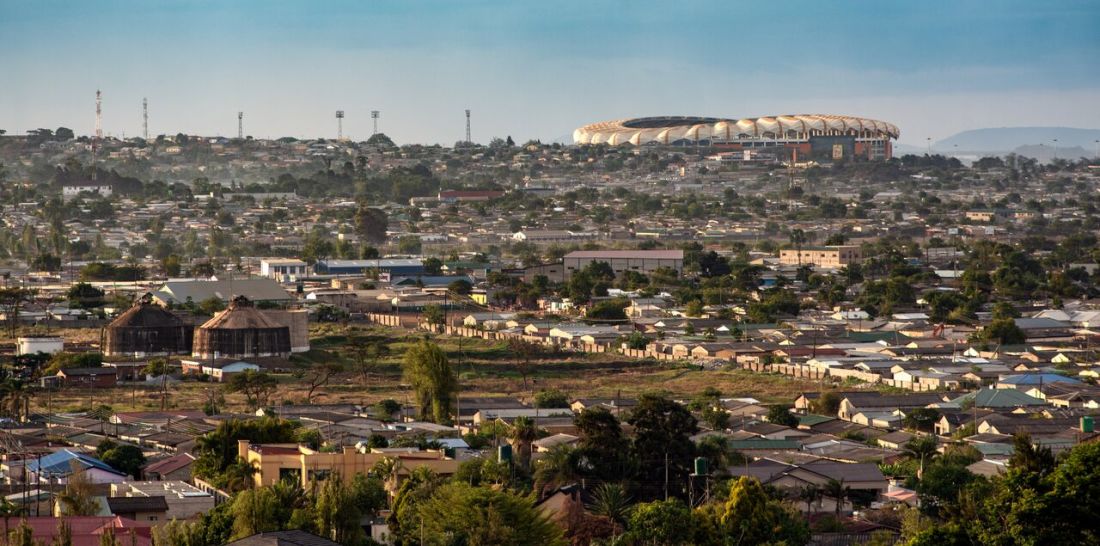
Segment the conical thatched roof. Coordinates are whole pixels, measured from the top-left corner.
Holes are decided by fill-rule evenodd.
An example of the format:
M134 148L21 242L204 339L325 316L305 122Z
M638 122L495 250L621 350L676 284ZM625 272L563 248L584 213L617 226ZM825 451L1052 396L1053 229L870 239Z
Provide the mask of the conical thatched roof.
M142 299L110 323L106 329L104 353L109 356L163 354L185 354L191 349L193 328L171 312L151 303L148 297Z
M237 296L226 310L217 313L209 320L200 326L200 329L258 329L284 328L287 326L275 322L266 317L262 312L255 308L252 302L242 296Z
M266 316L244 297L238 297L224 310L199 327L195 335L192 354L201 358L209 358L214 356L236 358L280 355L284 356L289 354L291 348L289 327Z

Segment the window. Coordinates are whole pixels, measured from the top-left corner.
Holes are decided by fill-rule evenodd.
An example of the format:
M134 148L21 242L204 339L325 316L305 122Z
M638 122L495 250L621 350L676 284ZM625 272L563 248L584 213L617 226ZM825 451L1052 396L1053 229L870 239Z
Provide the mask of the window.
M300 483L301 473L300 469L294 468L279 468L279 481L289 481L293 483Z

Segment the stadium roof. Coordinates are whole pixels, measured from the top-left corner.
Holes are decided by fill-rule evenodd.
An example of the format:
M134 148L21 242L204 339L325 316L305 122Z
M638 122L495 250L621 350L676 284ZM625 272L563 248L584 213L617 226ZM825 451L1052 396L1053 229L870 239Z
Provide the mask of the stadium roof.
M682 116L667 116L623 119L591 124L575 129L573 139L576 144L620 144L671 143L682 141L797 138L803 139L812 134L850 134L863 135L867 138L899 138L900 132L896 126L887 122L860 117L816 114L800 114L765 117L734 119Z

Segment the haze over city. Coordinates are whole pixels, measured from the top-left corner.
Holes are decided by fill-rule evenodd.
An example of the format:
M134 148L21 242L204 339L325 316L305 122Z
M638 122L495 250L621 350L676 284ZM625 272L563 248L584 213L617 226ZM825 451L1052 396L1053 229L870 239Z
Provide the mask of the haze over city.
M140 133L142 97L149 98L151 132L235 135L237 110L246 111L246 133L261 138L334 136L333 110L344 109L346 134L360 140L370 135L369 110L382 111L381 126L397 143L452 143L463 138L463 109L472 109L474 140L485 143L493 136L568 142L572 128L588 121L643 115L676 114L730 117L808 113L854 113L892 121L903 127L901 144L922 145L966 129L1014 126L1100 127L1100 72L1095 61L1100 57L1100 5L1094 2L795 2L419 2L2 2L4 53L0 58L0 119L10 132L64 125L83 135L92 133L94 90L104 90L104 132L117 136Z
M94 2L0 0L0 517L0 546L1082 546L1100 543L1100 6L1094 1L592 1L106 0Z

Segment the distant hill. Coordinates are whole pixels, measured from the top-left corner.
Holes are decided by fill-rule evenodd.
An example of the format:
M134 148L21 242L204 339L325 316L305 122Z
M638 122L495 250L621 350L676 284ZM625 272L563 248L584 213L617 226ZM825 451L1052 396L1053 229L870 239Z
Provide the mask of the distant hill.
M1084 150L1089 155L1095 154L1097 140L1100 140L1100 130L1062 127L1006 127L1004 128L989 128L964 131L934 143L934 149L942 153L956 149L960 152L988 152L1007 153L1023 147L1030 151L1041 144L1045 148L1052 146L1056 138L1060 157L1064 156L1060 151L1065 148L1065 157L1079 157Z

